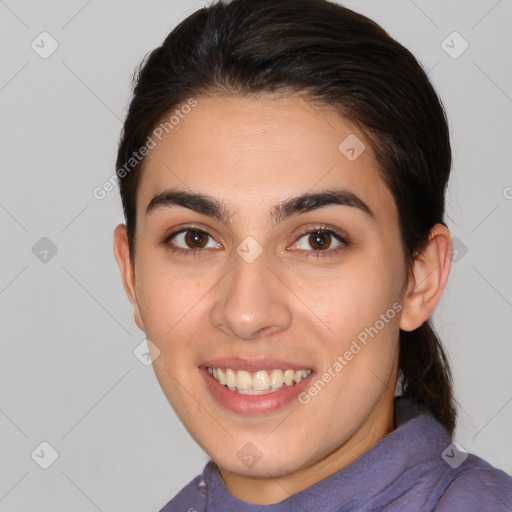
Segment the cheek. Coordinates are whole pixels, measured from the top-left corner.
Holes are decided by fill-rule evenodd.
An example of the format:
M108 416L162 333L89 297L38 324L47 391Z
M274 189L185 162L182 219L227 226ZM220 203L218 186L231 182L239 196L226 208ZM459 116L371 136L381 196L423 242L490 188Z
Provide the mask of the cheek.
M399 274L390 262L376 256L374 261L367 260L364 265L353 265L345 272L334 275L325 280L324 287L318 287L315 292L309 287L309 295L305 287L302 291L305 303L312 304L316 314L323 319L330 329L330 333L318 341L324 354L323 361L324 370L336 376L332 380L336 383L331 387L332 399L342 396L352 404L378 396L390 382L396 364L399 332L399 322L401 306L398 301L400 285ZM358 396L347 397L346 392Z
M185 272L179 266L174 266L158 257L149 257L141 258L137 276L137 297L145 328L146 334L150 333L156 340L165 341L183 322L186 318L195 314L196 307L201 301L206 292L208 284L203 277L195 276Z
M171 404L180 410L194 405L187 402L187 394L183 392L182 383L193 377L194 362L197 358L199 340L197 334L206 315L204 297L207 289L192 278L176 274L168 270L160 272L154 266L141 274L142 287L139 303L144 324L146 337L154 343L159 351L159 355L153 362L153 367L161 387ZM193 386L191 381L188 385Z
M150 258L151 264L141 266L139 278L141 285L137 295L146 337L154 343L159 350L159 356L153 363L154 369L163 390L172 404L182 399L175 379L181 382L190 378L190 374L195 368L195 362L200 355L204 340L197 333L207 333L206 323L209 317L208 292L214 285L214 276L199 276L167 263L157 264L158 258Z
M399 321L401 306L397 299L397 286L385 274L375 275L368 274L369 284L352 290L353 300L347 299L347 311L336 326L337 331L342 333L336 347L331 347L331 352L343 366L340 375L339 386L353 394L353 404L371 401L390 388L394 388L393 376L398 358ZM341 355L341 362L337 357Z
M296 292L318 317L322 319L331 329L331 333L338 339L348 340L356 336L361 330L374 324L398 299L400 284L398 274L394 268L381 258L375 261L365 261L357 265L349 265L327 275L323 275L314 280L314 287L311 281L298 283Z

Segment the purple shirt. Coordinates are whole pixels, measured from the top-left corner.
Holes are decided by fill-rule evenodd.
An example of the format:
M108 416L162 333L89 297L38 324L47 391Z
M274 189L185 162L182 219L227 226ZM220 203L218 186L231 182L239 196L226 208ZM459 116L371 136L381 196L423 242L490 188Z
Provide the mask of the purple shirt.
M471 512L475 511L498 512L512 511L512 477L488 464L477 456L460 451L450 440L442 426L429 414L416 408L407 400L402 397L395 399L395 417L397 428L378 442L374 447L344 468L311 486L275 504L265 505L250 504L235 497L227 490L213 461L208 462L202 473L177 494L160 512L323 512L368 511L404 512L451 511Z

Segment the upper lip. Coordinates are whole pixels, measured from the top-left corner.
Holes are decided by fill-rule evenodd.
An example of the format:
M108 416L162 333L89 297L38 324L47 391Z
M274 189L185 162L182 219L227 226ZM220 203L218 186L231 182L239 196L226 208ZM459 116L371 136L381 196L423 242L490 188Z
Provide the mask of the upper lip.
M310 369L309 364L297 363L275 359L247 359L236 357L222 357L201 362L199 366L214 368L229 368L235 370L243 370L248 371L282 369L294 369L292 370Z

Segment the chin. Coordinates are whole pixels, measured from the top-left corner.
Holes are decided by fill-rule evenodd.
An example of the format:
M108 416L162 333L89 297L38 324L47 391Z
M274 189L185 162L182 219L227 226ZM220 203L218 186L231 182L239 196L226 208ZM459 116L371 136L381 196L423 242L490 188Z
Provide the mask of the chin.
M278 456L261 451L257 451L253 446L248 443L238 451L235 457L227 456L225 452L218 457L213 456L211 457L218 466L227 471L243 476L251 478L276 478L285 476L294 473L307 465L306 459L302 460L298 460L295 455L290 454L290 456L282 455Z

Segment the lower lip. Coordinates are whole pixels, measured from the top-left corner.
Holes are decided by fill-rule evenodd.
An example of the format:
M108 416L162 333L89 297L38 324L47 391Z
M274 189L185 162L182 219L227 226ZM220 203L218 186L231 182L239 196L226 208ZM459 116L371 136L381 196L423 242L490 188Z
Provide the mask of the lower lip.
M214 379L212 375L208 372L206 367L200 367L199 369L204 378L210 392L222 406L236 413L248 415L258 415L275 411L285 406L298 397L298 396L308 384L314 373L314 372L297 384L291 386L287 386L280 390L261 395L249 395L241 394L231 390Z

